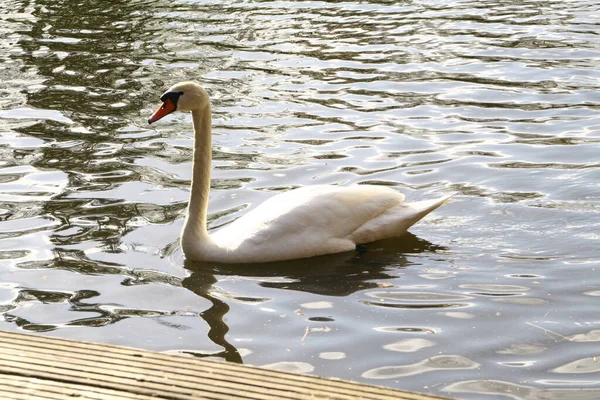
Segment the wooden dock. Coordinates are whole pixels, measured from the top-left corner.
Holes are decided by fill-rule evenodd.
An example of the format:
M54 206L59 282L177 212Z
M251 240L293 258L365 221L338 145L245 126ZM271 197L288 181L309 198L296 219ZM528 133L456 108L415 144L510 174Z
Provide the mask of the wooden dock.
M443 399L438 397L332 379L276 371L238 364L170 355L125 347L61 339L44 336L0 331L0 399L22 400L59 399L260 399L359 399L386 400L399 399L424 400Z

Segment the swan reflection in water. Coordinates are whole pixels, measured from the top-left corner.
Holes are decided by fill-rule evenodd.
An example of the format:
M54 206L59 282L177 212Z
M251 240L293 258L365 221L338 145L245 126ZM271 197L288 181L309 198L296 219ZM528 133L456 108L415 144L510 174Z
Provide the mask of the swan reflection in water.
M182 281L182 286L209 301L213 305L200 315L209 326L208 338L224 350L218 353L204 354L192 353L199 357L216 357L239 363L243 361L238 349L225 339L230 327L223 320L231 307L214 293L214 285L219 282L219 277L251 277L257 280L262 287L269 288L300 291L325 296L345 297L359 291L378 287L378 283L384 280L396 278L397 268L405 268L415 264L409 260L410 256L421 253L447 250L447 248L433 244L408 233L398 238L393 238L371 244L365 253L349 252L297 260L270 263L248 264L220 264L185 260L185 268L192 273ZM285 278L278 281L273 278Z

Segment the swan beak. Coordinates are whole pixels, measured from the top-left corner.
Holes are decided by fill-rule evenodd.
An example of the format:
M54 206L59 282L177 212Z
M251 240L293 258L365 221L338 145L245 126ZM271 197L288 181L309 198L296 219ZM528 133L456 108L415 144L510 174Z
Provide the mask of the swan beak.
M166 99L163 103L156 111L148 120L148 123L151 124L157 121L165 116L170 113L176 110L176 106L171 99Z

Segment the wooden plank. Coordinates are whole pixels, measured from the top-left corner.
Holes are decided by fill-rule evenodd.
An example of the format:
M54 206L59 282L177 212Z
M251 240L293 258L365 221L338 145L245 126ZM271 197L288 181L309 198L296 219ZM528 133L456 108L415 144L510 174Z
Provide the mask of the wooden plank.
M277 371L237 364L170 355L117 346L83 342L10 332L0 332L0 397L18 400L31 399L71 399L75 397L83 399L214 399L218 400L241 399L269 400L274 399L323 399L350 400L354 399L375 400L430 400L443 398L344 381Z
M127 400L137 400L156 399L156 397L145 396L119 391L72 384L63 382L43 380L36 378L11 375L13 376L0 375L0 398L41 400L48 399L67 399L72 400L76 398L99 400L105 400L117 398Z

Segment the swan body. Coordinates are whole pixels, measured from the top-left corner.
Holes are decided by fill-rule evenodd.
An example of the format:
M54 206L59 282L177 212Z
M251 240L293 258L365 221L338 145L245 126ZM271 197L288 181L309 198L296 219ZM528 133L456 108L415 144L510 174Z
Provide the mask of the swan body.
M188 211L181 238L182 249L186 257L191 260L230 263L265 262L295 259L354 250L357 245L400 235L406 232L410 226L447 201L450 196L413 203L404 203L404 195L388 187L373 185L356 185L348 186L318 185L299 188L274 196L235 221L211 234L207 231L206 220L210 183L211 155L211 116L208 96L201 86L192 82L182 82L171 87L161 98L163 104L148 121L151 123L176 110L191 111L194 125L195 139L193 173Z

